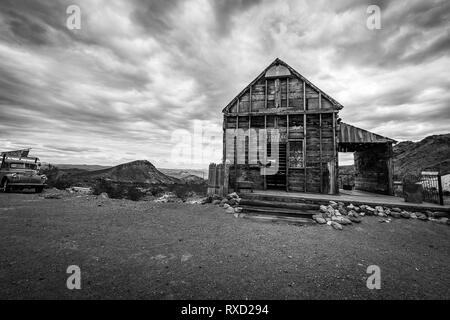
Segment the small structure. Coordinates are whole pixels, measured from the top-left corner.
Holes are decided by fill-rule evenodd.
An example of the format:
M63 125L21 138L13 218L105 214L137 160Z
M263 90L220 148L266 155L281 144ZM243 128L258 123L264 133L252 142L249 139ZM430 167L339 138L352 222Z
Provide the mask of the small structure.
M210 176L214 181L212 188L223 193L240 190L243 185L247 190L250 183L252 190L262 190L275 189L287 191L333 194L339 193L338 181L339 173L338 152L354 152L356 169L355 188L360 190L393 195L393 173L392 148L393 140L341 122L338 115L343 106L280 59L276 59L223 109L223 162L221 166L214 166L214 170L221 168L220 180Z

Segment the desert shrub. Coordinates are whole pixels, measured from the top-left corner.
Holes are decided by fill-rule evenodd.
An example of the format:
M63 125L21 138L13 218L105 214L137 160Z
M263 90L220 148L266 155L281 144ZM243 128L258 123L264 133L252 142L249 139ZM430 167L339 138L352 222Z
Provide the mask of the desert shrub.
M185 200L190 196L194 194L200 195L201 196L205 196L207 192L207 184L205 183L203 184L175 184L169 185L167 186L167 190L174 193L178 198Z
M107 193L110 198L117 199L127 199L137 201L144 197L147 194L141 190L140 191L140 186L135 184L115 182L108 180L102 179L98 179L95 183L93 187L93 194L98 195L104 192Z

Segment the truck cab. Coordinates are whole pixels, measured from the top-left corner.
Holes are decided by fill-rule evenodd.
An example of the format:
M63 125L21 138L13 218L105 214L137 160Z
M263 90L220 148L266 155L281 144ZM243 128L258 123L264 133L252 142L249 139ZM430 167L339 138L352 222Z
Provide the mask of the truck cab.
M27 188L34 188L36 193L40 193L46 185L47 177L39 172L41 164L38 158L34 158L26 156L25 157L8 155L7 153L2 153L0 161L0 190L7 193L13 189L17 189L21 190Z

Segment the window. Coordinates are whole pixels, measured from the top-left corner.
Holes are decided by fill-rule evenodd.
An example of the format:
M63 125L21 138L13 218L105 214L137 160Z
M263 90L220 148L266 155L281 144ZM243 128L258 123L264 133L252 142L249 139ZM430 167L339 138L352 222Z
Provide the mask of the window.
M10 168L15 169L25 169L25 163L11 163L10 166Z
M289 167L292 168L303 168L304 166L304 158L303 145L303 141L290 141L289 144Z

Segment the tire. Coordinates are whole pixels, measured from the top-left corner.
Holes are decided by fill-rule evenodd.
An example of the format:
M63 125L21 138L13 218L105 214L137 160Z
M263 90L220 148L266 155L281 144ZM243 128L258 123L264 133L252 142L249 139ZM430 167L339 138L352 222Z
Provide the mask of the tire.
M43 187L35 187L35 193L42 193L43 189Z
M11 191L11 185L10 187L9 182L6 178L3 182L2 187L4 193L7 193Z

